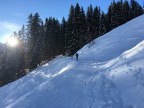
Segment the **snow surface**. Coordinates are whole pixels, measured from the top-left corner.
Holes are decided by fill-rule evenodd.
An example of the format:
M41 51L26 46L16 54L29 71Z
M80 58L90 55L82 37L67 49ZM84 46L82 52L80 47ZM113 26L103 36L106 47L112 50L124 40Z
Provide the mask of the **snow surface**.
M79 55L79 61L77 61L73 58L60 56L48 63L36 69L32 72L24 77L16 81L5 86L0 88L0 108L144 108L144 40L144 15L139 17L115 29L103 36L95 40L94 39L95 44L89 48L89 44L84 46L81 50L78 51Z

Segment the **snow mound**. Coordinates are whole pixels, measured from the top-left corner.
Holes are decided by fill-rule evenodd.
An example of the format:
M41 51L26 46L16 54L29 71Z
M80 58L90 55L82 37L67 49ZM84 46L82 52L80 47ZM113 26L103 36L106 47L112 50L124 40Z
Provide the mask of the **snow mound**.
M143 42L144 36L143 37L144 31L144 16L141 16L119 27L99 38L95 40L95 44L89 48L89 45L86 45L80 50L78 52L80 56L79 61L76 61L75 58L72 59L68 57L59 57L44 65L39 67L24 77L16 81L5 86L0 88L0 107L3 108L144 108L144 40Z
M144 106L144 70L144 41L141 42L133 48L123 53L123 54L116 58L112 60L105 64L104 68L108 68L106 73L105 73L108 79L112 81L117 89L119 90L121 97L122 101L123 99L123 104L129 108L143 108Z

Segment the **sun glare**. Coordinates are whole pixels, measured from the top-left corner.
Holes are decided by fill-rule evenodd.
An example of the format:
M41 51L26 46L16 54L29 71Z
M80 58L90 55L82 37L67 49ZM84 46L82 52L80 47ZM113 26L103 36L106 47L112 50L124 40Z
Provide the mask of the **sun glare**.
M16 38L12 37L10 39L9 38L7 42L8 44L9 45L12 47L16 46L18 44L18 40Z

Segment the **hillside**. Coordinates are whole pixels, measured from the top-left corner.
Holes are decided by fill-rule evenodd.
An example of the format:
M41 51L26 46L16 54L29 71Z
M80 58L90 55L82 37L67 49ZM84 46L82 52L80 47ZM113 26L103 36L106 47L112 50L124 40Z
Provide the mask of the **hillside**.
M144 108L144 59L144 19L144 14L119 27L104 35L95 40L94 39L95 44L89 48L89 44L84 46L83 48L78 51L79 55L79 61L77 61L73 58L60 56L48 63L36 69L32 72L24 77L16 81L5 86L0 88L0 104L1 108Z

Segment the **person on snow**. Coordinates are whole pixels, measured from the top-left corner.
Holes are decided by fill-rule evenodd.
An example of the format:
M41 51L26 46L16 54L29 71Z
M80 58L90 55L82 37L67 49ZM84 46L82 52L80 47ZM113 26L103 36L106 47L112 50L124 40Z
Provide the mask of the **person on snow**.
M74 54L76 55L76 59L78 62L78 55L79 57L78 53Z

